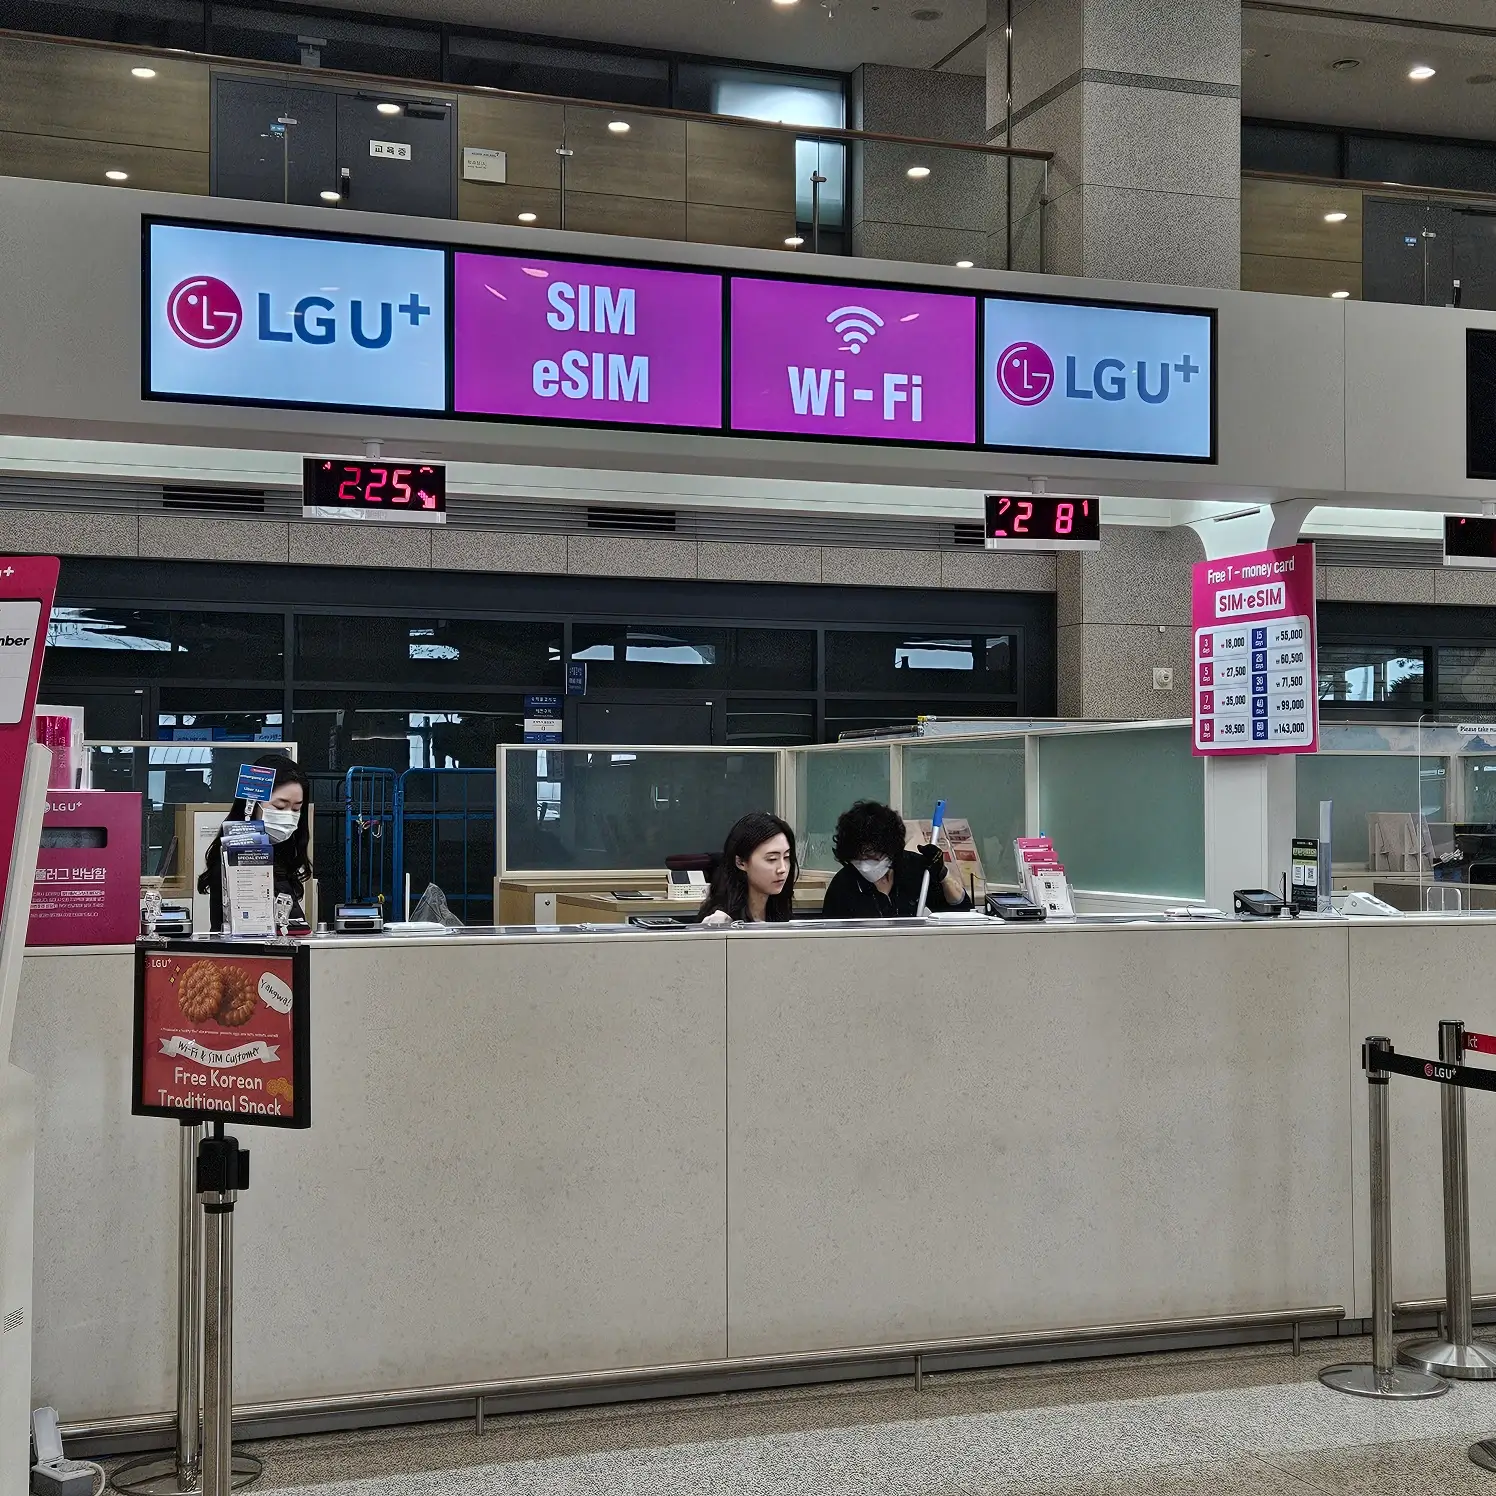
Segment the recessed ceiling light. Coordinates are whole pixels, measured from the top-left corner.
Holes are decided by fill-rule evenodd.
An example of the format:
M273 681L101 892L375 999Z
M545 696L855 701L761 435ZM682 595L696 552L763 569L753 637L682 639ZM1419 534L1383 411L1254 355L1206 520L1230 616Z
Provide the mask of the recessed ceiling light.
M784 243L788 247L797 248L803 245L805 241L801 236L792 236L785 239Z
M1467 77L1467 84L1478 86L1488 85L1492 83L1496 83L1496 74L1488 73L1478 73Z
M621 120L615 120L608 123L607 128L611 133L622 135L628 133L632 127L628 122Z
M525 223L534 223L537 219L537 214L533 212L523 212L518 215L518 221Z
M1351 294L1348 290L1337 290L1330 293L1332 299L1348 299Z
M128 173L122 170L114 169L105 171L105 175L108 180L115 182L122 182L128 180Z
M960 268L965 269L974 268L974 261L964 259L956 262L956 268Z
M790 6L798 3L798 0L773 0L773 4L780 6Z
M1335 211L1324 214L1324 221L1333 224L1337 224L1347 220L1348 214L1343 211Z
M319 195L324 202L334 203L341 200L341 193L331 190L323 190Z
M376 105L377 112L383 115L398 115L401 111L401 105L391 102L382 102Z
M1335 61L1330 65L1332 70L1345 72L1357 69L1361 64L1361 60L1353 57L1345 57Z
M929 177L931 173L931 169L926 166L913 166L907 169L906 175L911 179L916 180L922 180Z
M143 66L139 66L131 69L132 76L139 79L150 79L157 76L155 69Z
M1435 76L1436 70L1431 66L1423 64L1413 66L1409 71L1408 76L1412 81L1424 81Z

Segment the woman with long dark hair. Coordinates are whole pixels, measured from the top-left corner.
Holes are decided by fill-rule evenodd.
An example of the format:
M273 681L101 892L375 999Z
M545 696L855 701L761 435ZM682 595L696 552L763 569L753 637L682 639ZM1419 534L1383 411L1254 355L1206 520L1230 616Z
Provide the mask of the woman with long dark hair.
M257 805L255 819L261 819L272 845L275 894L288 894L293 900L292 921L305 921L301 901L305 886L314 874L308 855L309 833L307 812L312 800L308 778L294 760L284 753L269 753L254 760L256 766L274 768L275 776L270 798L263 806ZM222 833L208 847L205 869L198 879L198 891L210 895L210 928L217 932L223 929L222 868L220 854ZM251 820L246 801L235 799L225 821Z
M792 916L796 870L795 836L790 825L769 812L752 812L739 819L727 834L720 863L715 870L706 899L701 906L702 924L720 924L733 922L788 921Z

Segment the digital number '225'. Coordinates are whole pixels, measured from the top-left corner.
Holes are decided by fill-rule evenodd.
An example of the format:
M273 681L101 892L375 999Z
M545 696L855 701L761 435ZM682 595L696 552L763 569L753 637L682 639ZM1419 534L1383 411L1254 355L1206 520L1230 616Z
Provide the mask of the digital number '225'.
M345 466L344 472L348 475L339 486L338 497L340 503L355 504L361 501L373 504L385 503L408 504L412 498L412 489L409 480L414 470L409 468L395 468L373 467L368 470L369 481L359 490L365 476L361 470L352 466Z

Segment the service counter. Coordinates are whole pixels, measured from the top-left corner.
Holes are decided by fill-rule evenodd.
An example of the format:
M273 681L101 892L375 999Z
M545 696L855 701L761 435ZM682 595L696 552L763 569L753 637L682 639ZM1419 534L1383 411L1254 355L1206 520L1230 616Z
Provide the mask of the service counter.
M1332 1306L1367 1315L1363 1036L1382 1032L1404 1051L1433 1055L1439 1018L1496 1030L1496 919L1470 916L1346 922L815 925L660 932L616 927L314 940L312 959L313 1128L301 1134L244 1128L254 1179L237 1215L236 1401L263 1403L971 1336ZM124 949L27 955L13 1059L37 1078L35 1398L84 1423L166 1411L174 1402L178 1127L129 1115L132 953ZM1428 1299L1442 1292L1437 1086L1397 1079L1392 1092L1396 1295ZM1479 1161L1496 1155L1496 1097L1470 1097L1475 1288L1496 1290L1496 1181Z

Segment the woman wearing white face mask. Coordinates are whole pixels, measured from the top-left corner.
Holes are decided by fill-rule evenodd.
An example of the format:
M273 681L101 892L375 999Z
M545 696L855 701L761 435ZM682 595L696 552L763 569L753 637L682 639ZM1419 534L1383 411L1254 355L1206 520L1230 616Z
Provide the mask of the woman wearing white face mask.
M255 760L256 766L273 768L276 774L269 801L257 806L254 818L262 820L272 847L275 894L288 894L293 900L291 923L305 923L301 901L306 883L313 875L308 856L310 788L307 778L295 761L285 754L266 754ZM205 868L198 881L198 891L209 895L211 930L221 931L223 924L220 836L208 848ZM226 820L239 821L251 819L246 801L235 799Z
M833 854L843 865L829 885L823 903L823 917L831 919L871 919L915 916L925 872L931 874L926 903L927 910L939 911L969 908L970 898L936 845L922 846L917 852L905 849L906 825L896 811L877 802L859 801L839 818L833 838Z

